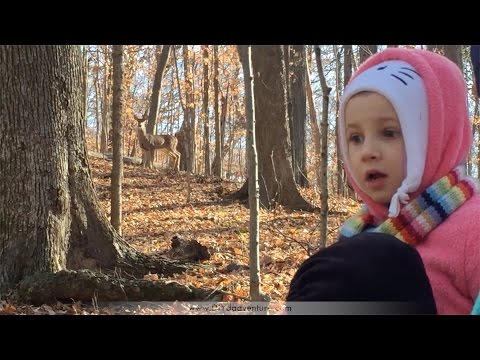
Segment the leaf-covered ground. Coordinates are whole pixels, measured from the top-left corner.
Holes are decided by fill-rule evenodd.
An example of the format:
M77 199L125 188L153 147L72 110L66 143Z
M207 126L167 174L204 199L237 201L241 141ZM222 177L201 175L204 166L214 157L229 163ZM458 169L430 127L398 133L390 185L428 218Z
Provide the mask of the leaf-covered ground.
M189 240L196 240L210 249L211 259L202 262L200 268L173 277L178 282L198 287L203 286L226 290L223 301L228 302L242 301L249 297L249 209L241 202L223 202L224 196L238 189L242 184L215 180L196 175L191 177L191 202L187 203L187 178L185 174L155 169L145 169L139 166L125 165L123 187L123 237L134 247L143 252L164 252L170 249L172 236L176 235ZM293 211L280 207L270 211L260 210L260 245L261 289L280 305L287 295L290 280L301 263L308 257L308 249L317 248L319 241L319 213ZM36 307L14 304L3 300L0 304L0 313L13 314L129 314L182 313L186 310L180 307L161 310L146 306L123 308L75 303ZM110 212L110 178L112 162L91 157L89 161L96 190L102 208L108 216ZM329 206L331 214L328 221L328 243L335 241L339 225L358 208L358 204L351 200L330 196ZM319 197L313 189L301 190L305 198L315 205L319 205ZM158 274L145 274L145 279L158 280Z

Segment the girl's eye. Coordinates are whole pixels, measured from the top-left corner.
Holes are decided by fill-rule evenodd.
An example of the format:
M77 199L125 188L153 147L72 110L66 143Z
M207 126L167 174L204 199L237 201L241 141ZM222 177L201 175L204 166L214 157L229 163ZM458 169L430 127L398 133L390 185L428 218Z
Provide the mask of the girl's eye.
M349 141L355 143L360 143L362 140L362 136L358 134L353 134L349 136Z
M383 136L394 138L392 137L396 137L400 135L400 132L398 130L392 129L385 129L383 133L385 135Z

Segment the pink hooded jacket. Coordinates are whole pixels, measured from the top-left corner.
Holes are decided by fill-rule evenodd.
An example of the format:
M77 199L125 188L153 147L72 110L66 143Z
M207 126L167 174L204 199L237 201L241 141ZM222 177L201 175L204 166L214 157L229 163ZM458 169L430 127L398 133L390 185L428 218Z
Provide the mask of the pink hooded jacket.
M428 142L424 169L420 186L409 196L413 199L430 185L464 162L468 155L472 142L472 134L467 105L467 91L462 73L455 64L447 58L425 50L413 49L390 48L367 59L359 68L352 79L371 67L388 60L402 60L413 66L423 80L427 94L428 108ZM428 235L426 239L416 247L422 258L431 283L439 314L469 314L480 289L480 195L476 194ZM388 210L384 205L376 203L360 189L346 165L346 170L349 181L362 199L368 206L370 212L380 223L388 217Z

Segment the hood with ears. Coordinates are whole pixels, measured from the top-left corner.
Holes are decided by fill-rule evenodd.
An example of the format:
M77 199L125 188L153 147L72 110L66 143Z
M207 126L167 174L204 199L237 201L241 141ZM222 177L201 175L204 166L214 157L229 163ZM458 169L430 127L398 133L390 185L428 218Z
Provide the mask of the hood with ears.
M466 160L472 143L472 129L468 114L467 95L467 89L463 75L457 65L447 58L429 51L417 49L388 48L366 60L355 73L345 91L348 92L348 87L360 74L374 66L387 61L396 60L402 61L411 65L422 79L426 94L428 111L426 152L423 172L420 183L410 194L410 199L414 198L429 186ZM345 149L341 150L348 179L355 190L367 205L371 214L380 221L388 217L388 208L384 205L376 203L365 193L360 189L349 168ZM343 125L345 103L349 99L344 97L341 102L339 120ZM339 130L340 141L345 143L345 132ZM407 169L409 159L407 155Z

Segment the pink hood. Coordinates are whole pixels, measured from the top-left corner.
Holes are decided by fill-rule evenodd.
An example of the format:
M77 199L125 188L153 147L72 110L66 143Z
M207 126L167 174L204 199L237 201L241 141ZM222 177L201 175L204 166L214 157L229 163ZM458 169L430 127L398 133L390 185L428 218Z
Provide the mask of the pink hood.
M389 60L400 60L409 63L420 75L424 82L428 103L428 140L424 171L419 188L411 194L410 199L414 198L429 186L466 160L472 143L472 134L467 105L467 91L463 75L457 65L445 57L426 50L414 49L389 48L376 54L365 61L359 68L351 80L370 67ZM372 199L361 190L347 167L345 167L348 178L355 190L367 205L371 214L380 221L388 217L388 209L383 205L375 203ZM340 114L340 121L343 121L343 114ZM339 134L340 137L346 134Z

